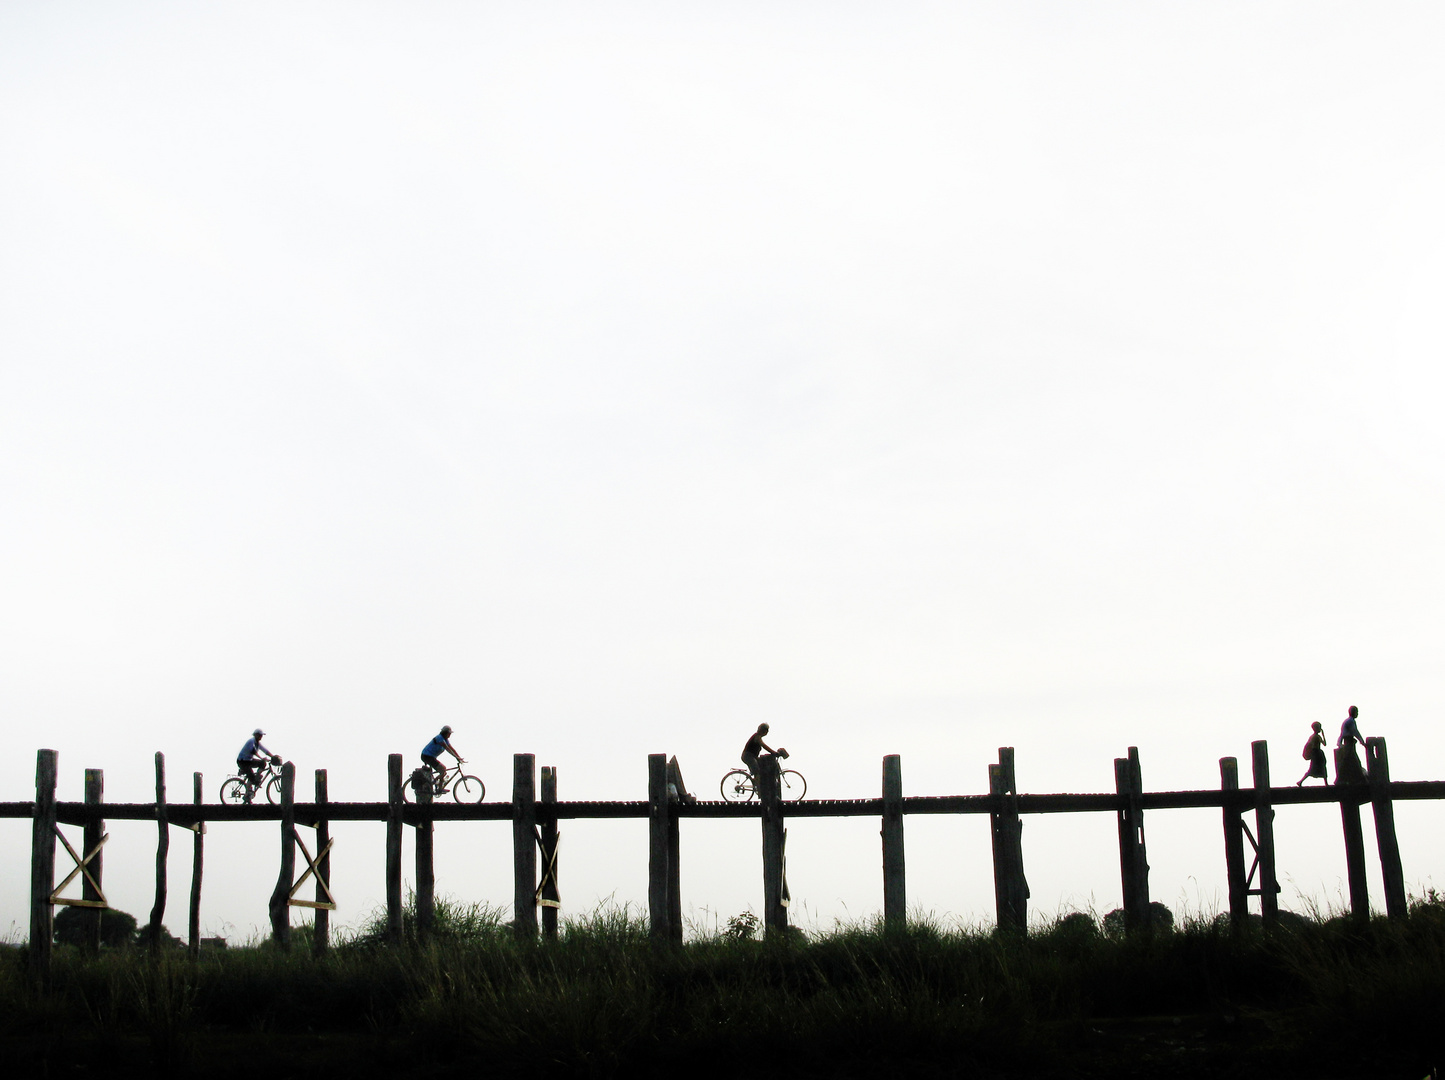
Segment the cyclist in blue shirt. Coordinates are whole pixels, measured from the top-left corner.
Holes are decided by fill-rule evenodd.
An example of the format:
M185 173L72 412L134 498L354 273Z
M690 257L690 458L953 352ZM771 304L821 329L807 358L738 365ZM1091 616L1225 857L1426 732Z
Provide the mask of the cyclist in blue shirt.
M439 734L431 739L421 751L421 759L435 774L435 790L440 794L447 769L439 760L441 752L449 752L460 764L463 760L448 740L454 731L450 725L442 727Z
M253 787L259 783L259 775L263 764L275 755L260 743L265 733L258 727L243 746L237 757L238 773Z

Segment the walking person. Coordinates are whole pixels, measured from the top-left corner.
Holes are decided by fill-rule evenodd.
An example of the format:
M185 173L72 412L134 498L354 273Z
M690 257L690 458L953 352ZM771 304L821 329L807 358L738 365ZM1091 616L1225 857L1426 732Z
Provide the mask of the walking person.
M1336 744L1336 785L1365 784L1367 779L1365 771L1360 761L1356 747L1365 745L1366 740L1359 730L1357 720L1359 713L1357 706L1351 705Z
M1310 763L1305 773L1297 783L1296 787L1301 787L1304 781L1317 776L1328 784L1327 766L1325 751L1326 736L1324 735L1323 726L1318 720L1312 724L1312 732L1303 748L1303 757Z

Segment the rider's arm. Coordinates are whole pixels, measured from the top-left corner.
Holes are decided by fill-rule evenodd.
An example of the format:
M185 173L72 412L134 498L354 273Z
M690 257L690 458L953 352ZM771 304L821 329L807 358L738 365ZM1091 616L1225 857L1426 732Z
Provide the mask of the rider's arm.
M449 740L444 740L445 749L460 763L462 760L457 752L451 744Z
M759 739L761 747L772 755L777 753L773 748L769 747L766 743Z

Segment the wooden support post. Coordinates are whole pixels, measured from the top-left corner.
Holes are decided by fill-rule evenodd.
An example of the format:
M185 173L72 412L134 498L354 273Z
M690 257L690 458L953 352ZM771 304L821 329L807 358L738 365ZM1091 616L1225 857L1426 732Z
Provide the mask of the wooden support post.
M1229 797L1239 791L1237 761L1234 757L1220 758L1221 789L1224 794L1223 822L1229 910L1232 926L1237 930L1246 926L1248 914L1248 893L1247 874L1244 859L1244 843L1242 813L1238 806L1230 804Z
M535 828L537 823L535 769L535 757L531 754L514 754L513 789L514 905L514 930L519 939L531 939L536 937L538 930L536 899L537 871Z
M199 958L200 940L200 904L202 892L203 866L203 849L206 824L204 820L198 820L193 831L193 862L188 914L188 955L193 962ZM196 771L193 775L193 804L198 807L203 803L203 774Z
M667 791L667 754L649 754L648 759L649 844L649 886L648 890L650 939L655 947L671 943L669 894L668 823L670 813Z
M1258 848L1259 888L1262 916L1267 926L1277 922L1279 885L1277 879L1273 829L1273 815L1267 742L1259 740L1252 742L1252 768L1256 799L1256 840Z
M320 905L331 900L327 891L331 880L329 847L330 843L329 826L325 808L329 801L327 771L318 768L315 772L315 800L317 805L316 844L320 854L317 861L318 877L315 888L315 902ZM329 908L318 906L315 910L312 944L314 954L320 956L329 950Z
M403 817L402 782L402 754L389 754L388 759L388 807L385 860L387 919L387 938L392 945L401 945L404 939L402 883L402 839Z
M149 920L150 950L153 955L159 952L164 931L163 921L167 900L167 865L169 845L169 830L166 791L164 754L158 751L155 755L156 815L158 826L158 845L156 859L155 899Z
M1388 917L1393 920L1406 918L1408 910L1402 867L1395 829L1392 801L1389 790L1390 779L1386 741L1378 736L1366 740L1367 775L1375 822L1377 842Z
M1029 892L1023 870L1020 821L1017 808L1017 794L1013 747L1000 747L999 762L989 766L990 795L999 796L999 809L990 813L997 923L1000 930L1023 932L1027 927L1027 903Z
M415 826L416 898L416 928L418 941L428 940L434 928L435 905L433 849L434 827L431 818L418 815ZM421 784L416 789L416 798L419 810L429 809L433 803L433 787L429 784Z
M1346 864L1352 918L1358 923L1367 923L1370 916L1365 854L1359 798L1355 797L1349 787L1340 785L1342 750L1337 747L1333 753L1335 764L1336 785L1340 787L1340 807L1345 848Z
M556 941L558 933L558 909L555 905L561 901L557 884L558 862L557 850L559 833L555 805L557 801L557 769L552 766L542 766L540 779L542 808L540 826L542 845L543 875L540 897L543 902L541 910L542 930L546 940Z
M680 883L680 818L676 810L677 804L687 796L676 757L669 758L667 770L668 788L667 846L668 862L668 908L670 939L675 945L681 945L684 937L682 918Z
M57 826L56 797L58 754L56 750L42 749L37 752L36 794L32 823L32 853L28 969L31 980L42 988L49 987L53 929L53 907L50 900L54 887L54 864Z
M83 827L82 856L89 856L88 875L82 875L82 898L89 901L103 902L103 850L100 846L105 832L105 823L102 818L87 818ZM92 956L98 953L101 941L101 924L104 914L101 908L81 907L87 926L85 949ZM84 800L87 806L98 807L103 803L103 771L98 769L85 769Z
M759 760L757 787L761 805L764 893L764 919L765 933L784 932L788 928L787 907L784 896L784 826L781 790L780 769L776 757L767 754Z
M282 765L281 794L281 857L277 883L269 902L269 911L274 940L281 949L289 950L291 942L290 909L290 898L295 875L295 825L294 792L295 766L291 761Z
M1126 928L1131 931L1148 929L1152 923L1149 892L1147 855L1141 799L1143 792L1142 775L1137 747L1129 747L1128 757L1115 759L1116 793L1126 798L1126 806L1117 816L1123 900Z
M901 759L899 755L887 755L882 760L882 782L883 816L881 829L884 915L885 926L891 928L904 928L907 919L904 832L902 808L903 790L901 775Z

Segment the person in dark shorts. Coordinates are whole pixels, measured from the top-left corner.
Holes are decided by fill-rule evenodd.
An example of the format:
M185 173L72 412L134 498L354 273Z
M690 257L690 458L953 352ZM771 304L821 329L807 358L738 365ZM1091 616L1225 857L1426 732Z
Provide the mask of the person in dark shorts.
M1343 723L1336 746L1337 752L1336 785L1345 784L1362 784L1367 782L1365 771L1360 761L1356 747L1365 745L1365 738L1359 731L1357 720L1360 711L1356 706L1350 705L1347 718Z
M766 751L771 754L778 755L781 751L775 751L763 741L763 737L769 733L770 728L767 723L762 723L746 742L741 758L754 778L758 775L760 753Z
M420 756L425 765L433 771L435 791L440 794L447 769L439 760L441 752L450 753L459 763L463 760L448 741L454 729L448 725L442 727L440 731L423 749Z
M1297 783L1300 788L1305 780L1316 777L1328 782L1326 757L1324 748L1326 741L1321 723L1317 721L1312 724L1312 733L1304 747L1304 756L1310 763L1306 772Z

